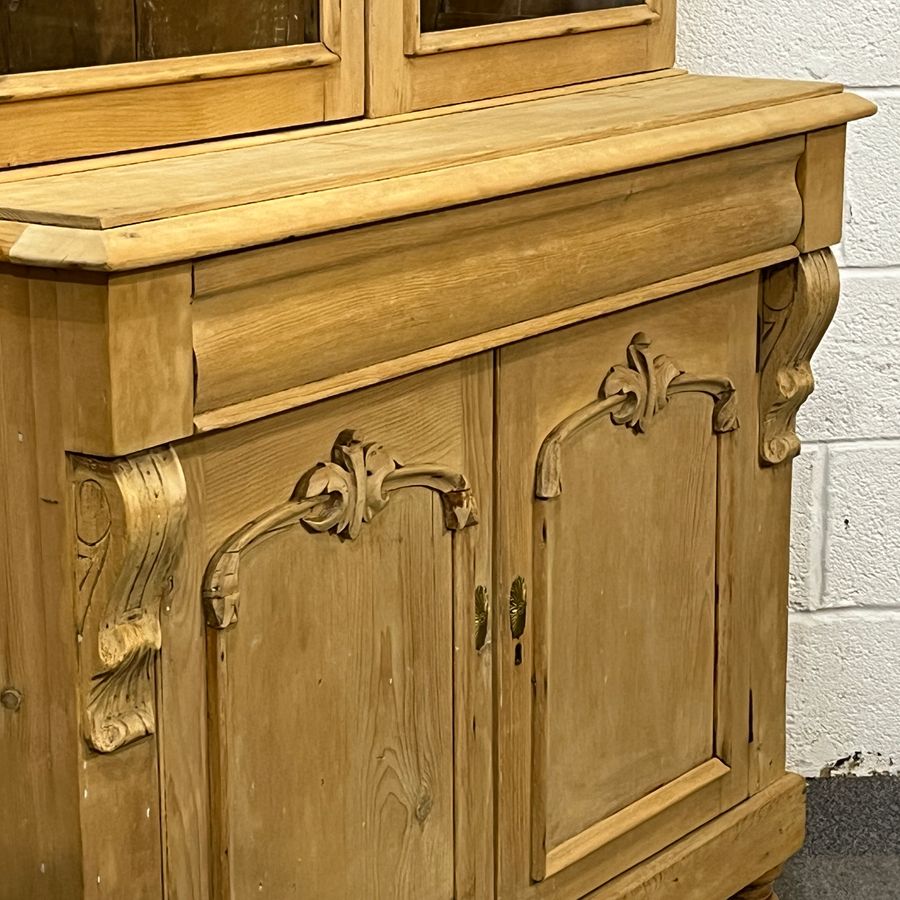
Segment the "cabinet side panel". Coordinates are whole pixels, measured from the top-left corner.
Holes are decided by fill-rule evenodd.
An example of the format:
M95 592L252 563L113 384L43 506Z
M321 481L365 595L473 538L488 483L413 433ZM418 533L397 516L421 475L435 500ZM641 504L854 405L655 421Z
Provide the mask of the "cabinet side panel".
M32 301L40 317L40 299L30 297L30 283L24 273L0 266L0 411L3 427L0 437L0 615L0 757L4 761L0 785L0 859L4 860L0 888L1 900L20 900L31 897L64 900L81 896L81 847L78 801L78 727L75 713L77 690L74 611L69 567L71 542L66 520L67 500L60 413L54 408L58 395L55 321L42 317L32 330Z

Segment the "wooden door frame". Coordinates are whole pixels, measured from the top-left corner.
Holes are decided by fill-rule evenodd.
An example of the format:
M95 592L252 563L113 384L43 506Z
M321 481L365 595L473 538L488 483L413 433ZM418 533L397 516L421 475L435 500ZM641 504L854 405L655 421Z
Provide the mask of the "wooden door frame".
M0 130L6 135L0 168L201 140L361 116L364 102L364 7L361 0L320 0L320 41L292 46L29 73L19 73L0 77Z
M637 6L421 34L419 28L420 0L369 0L367 25L368 55L367 88L367 115L382 116L418 110L670 67L674 61L675 0L649 0Z

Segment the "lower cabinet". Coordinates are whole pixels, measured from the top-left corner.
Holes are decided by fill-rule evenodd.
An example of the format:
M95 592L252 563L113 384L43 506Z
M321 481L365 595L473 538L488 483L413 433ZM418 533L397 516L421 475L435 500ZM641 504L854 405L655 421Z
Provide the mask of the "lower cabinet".
M757 271L698 290L634 307L333 399L118 462L74 461L81 561L83 608L100 610L99 594L131 577L115 640L130 641L148 597L160 597L158 647L155 702L136 703L137 655L122 655L124 672L94 681L86 723L95 753L85 760L85 782L116 778L118 831L137 834L147 802L128 785L145 786L149 764L159 773L162 888L168 900L250 898L570 899L583 897L744 801L784 773L781 745L783 529L769 537L762 526L768 503L786 512L789 483L780 478L762 493L759 438L758 308L765 277ZM131 493L156 497L125 549L107 548L102 515L127 516ZM126 867L106 875L109 893L137 883ZM109 860L102 828L85 854ZM124 502L101 498L113 480ZM768 644L773 661L757 662Z

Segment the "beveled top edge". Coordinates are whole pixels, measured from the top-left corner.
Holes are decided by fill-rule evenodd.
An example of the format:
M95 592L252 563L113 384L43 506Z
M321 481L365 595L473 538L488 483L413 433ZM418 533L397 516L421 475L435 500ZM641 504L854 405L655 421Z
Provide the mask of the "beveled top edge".
M0 222L0 256L21 264L120 271L206 256L497 197L803 133L842 124L874 113L875 105L836 86L775 81L785 87L778 97L756 105L745 102L739 110L675 118L648 116L641 106L648 84L638 84L621 89L612 104L601 104L627 118L631 108L644 124L636 130L614 127L594 134L589 125L563 141L519 145L500 154L473 153L458 161L434 154L430 165L415 165L376 177L345 177L312 189L168 215L164 214L124 223ZM426 121L432 139L459 137L458 119L434 117ZM402 146L390 131L372 130L367 152L379 155ZM333 151L349 152L351 161L360 149L345 146L347 135L341 133ZM699 85L725 87L720 79L688 76ZM543 114L561 118L570 112L565 104ZM8 205L5 188L0 184L0 208ZM461 142L470 141L471 135L462 133Z

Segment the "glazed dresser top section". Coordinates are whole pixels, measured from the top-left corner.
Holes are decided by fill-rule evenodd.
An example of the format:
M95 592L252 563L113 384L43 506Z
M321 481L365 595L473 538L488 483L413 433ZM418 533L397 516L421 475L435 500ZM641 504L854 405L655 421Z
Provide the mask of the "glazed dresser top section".
M378 120L341 124L223 142L0 172L0 259L27 265L118 271L186 260L566 183L834 126L872 114L875 106L833 84L704 76L670 70L516 98Z

